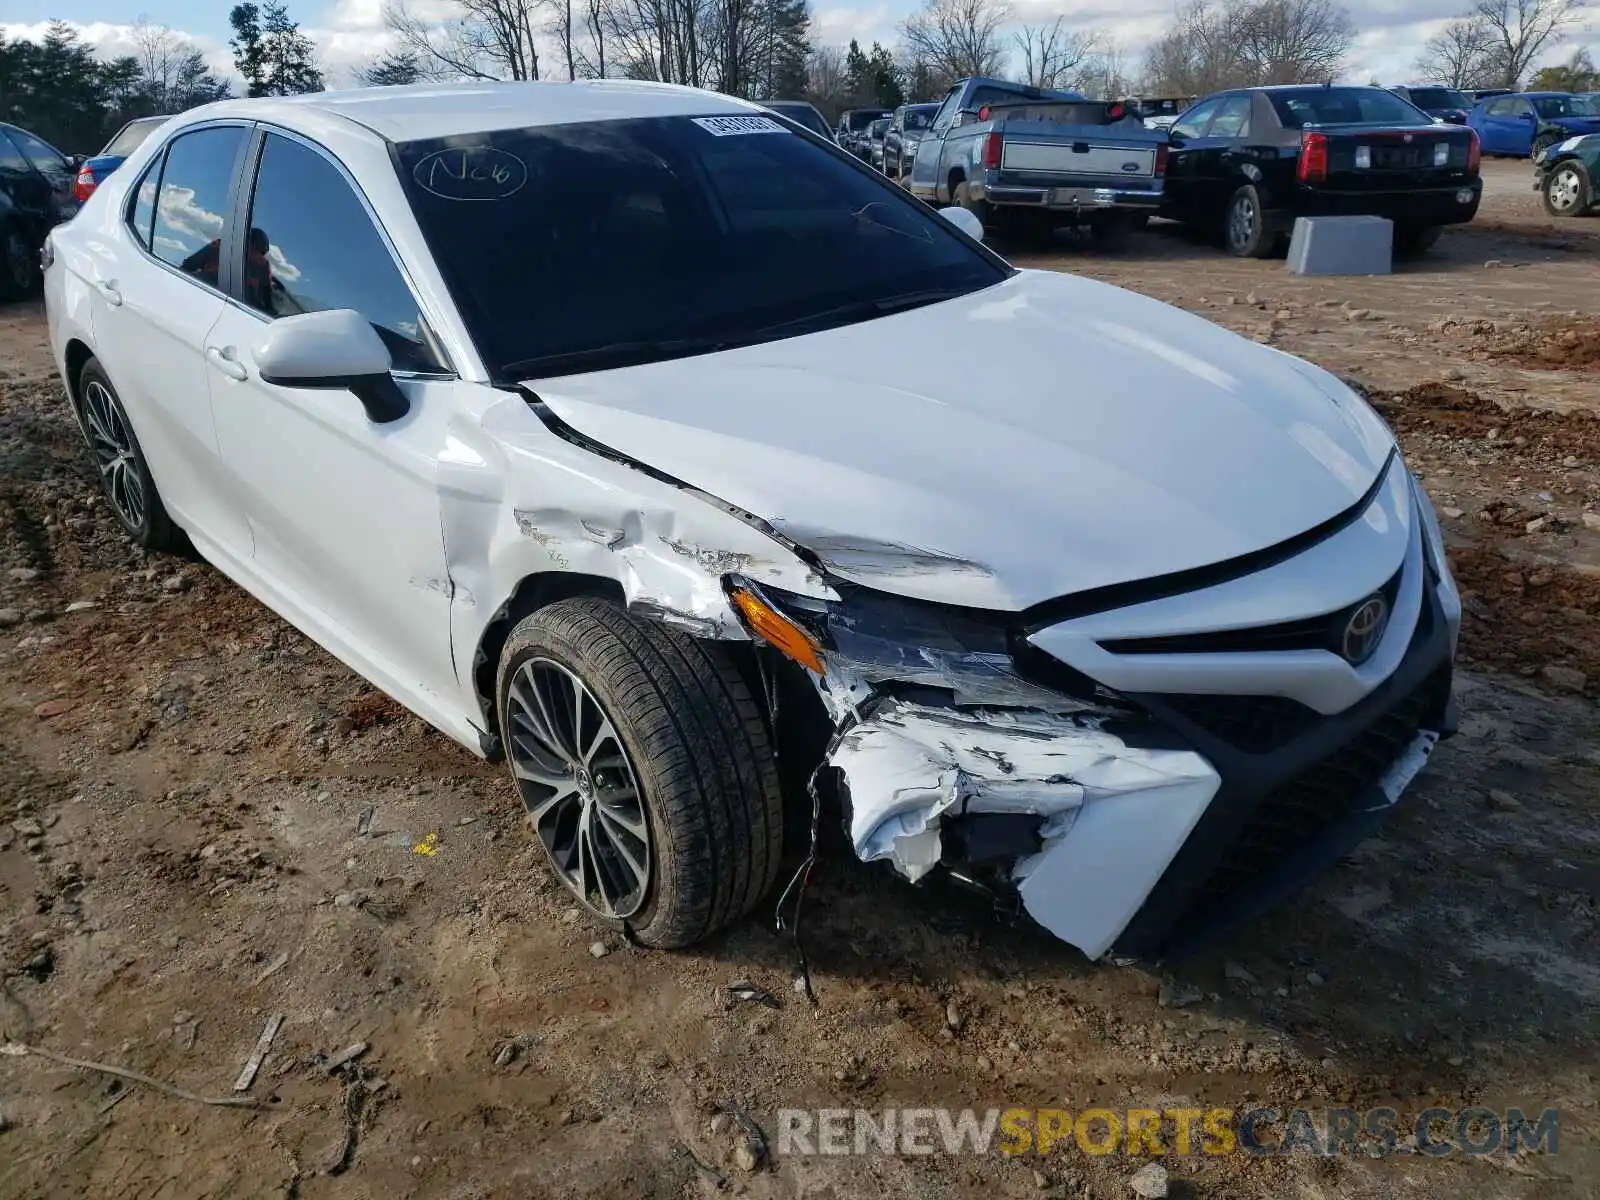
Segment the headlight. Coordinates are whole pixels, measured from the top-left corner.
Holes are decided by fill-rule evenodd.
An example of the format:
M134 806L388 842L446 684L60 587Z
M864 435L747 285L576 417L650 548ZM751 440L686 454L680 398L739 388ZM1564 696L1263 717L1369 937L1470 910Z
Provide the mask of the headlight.
M1098 692L1094 682L1051 660L1051 686L1026 677L1019 668L1011 628L998 616L898 596L830 579L841 600L830 602L788 593L732 575L725 582L732 605L751 634L820 679L850 689L862 684L905 693L925 689L948 694L949 703L971 707L1022 708L1061 713L1103 710L1115 698Z

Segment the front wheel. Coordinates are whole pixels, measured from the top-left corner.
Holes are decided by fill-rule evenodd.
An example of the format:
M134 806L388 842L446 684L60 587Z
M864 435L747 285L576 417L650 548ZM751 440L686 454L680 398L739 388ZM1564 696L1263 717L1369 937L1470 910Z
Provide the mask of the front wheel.
M724 648L631 616L603 599L578 598L556 602L524 618L508 637L499 666L496 692L505 753L531 825L557 877L595 920L626 929L642 944L666 949L691 945L748 913L775 884L783 848L783 811L776 765L760 710Z
M1593 203L1592 183L1585 167L1578 161L1568 160L1558 164L1554 169L1546 173L1542 189L1543 204L1547 213L1555 217L1576 217L1587 211Z
M1230 199L1226 212L1224 231L1225 241L1229 252L1238 257L1264 258L1270 256L1278 239L1266 229L1266 220L1259 191L1252 184L1245 184L1237 189Z

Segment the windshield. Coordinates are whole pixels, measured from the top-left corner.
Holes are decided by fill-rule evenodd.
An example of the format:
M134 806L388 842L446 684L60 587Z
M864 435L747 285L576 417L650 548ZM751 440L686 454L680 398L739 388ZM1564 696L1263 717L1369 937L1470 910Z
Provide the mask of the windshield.
M924 109L907 109L904 118L904 129L914 131L925 130L931 127L932 119L937 109L937 105Z
M869 136L873 138L882 138L885 134L890 124L889 119L880 119L873 121L869 127Z
M1574 96L1572 100L1575 114L1589 116L1600 116L1600 93L1592 93L1587 95Z
M1361 124L1404 124L1433 123L1420 110L1386 90L1373 87L1309 87L1302 89L1268 91L1272 104L1284 126L1291 129L1311 125Z
M166 117L154 120L142 120L131 122L121 130L103 150L101 155L127 157L132 154L147 137L164 123Z
M404 143L395 148L399 172L422 230L489 368L499 380L525 379L702 353L854 322L984 288L1008 277L1005 266L960 236L931 209L831 146L820 145L768 116L721 116L586 122Z
M1561 96L1538 96L1529 98L1539 116L1546 118L1556 118L1583 115L1588 115L1587 109L1579 102L1577 97L1563 95Z
M874 110L858 110L847 113L847 127L853 131L861 131L867 129L873 121L888 114Z
M1446 88L1413 87L1408 89L1411 102L1422 109L1444 109L1465 110L1473 107L1473 102L1462 92Z
M768 102L767 107L794 121L826 138L832 138L832 132L814 107L808 102Z

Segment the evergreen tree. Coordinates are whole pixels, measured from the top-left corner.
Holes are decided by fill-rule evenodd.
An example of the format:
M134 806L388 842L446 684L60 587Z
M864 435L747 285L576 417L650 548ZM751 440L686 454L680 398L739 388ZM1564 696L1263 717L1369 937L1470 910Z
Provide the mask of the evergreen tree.
M389 86L413 84L421 79L421 71L415 54L408 51L388 52L381 58L356 72L357 79L365 86Z
M235 34L231 43L237 68L247 84L247 94L251 97L299 94L324 90L324 79L314 62L315 45L288 16L284 4L270 0L263 7L247 0L233 7L229 19Z

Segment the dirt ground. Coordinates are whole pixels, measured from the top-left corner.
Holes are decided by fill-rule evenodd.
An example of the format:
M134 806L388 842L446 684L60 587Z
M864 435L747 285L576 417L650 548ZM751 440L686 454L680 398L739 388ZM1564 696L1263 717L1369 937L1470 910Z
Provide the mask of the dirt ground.
M0 308L0 625L0 1039L130 1069L206 1097L226 1097L270 1016L284 1018L250 1093L262 1108L216 1107L40 1057L0 1057L0 1197L632 1197L775 1196L1128 1196L1140 1161L1119 1155L789 1157L750 1171L718 1106L732 1104L772 1135L779 1108L1392 1106L1408 1119L1427 1107L1560 1108L1559 1153L1482 1157L1166 1157L1173 1195L1200 1197L1579 1197L1600 1195L1600 968L1595 911L1600 888L1600 220L1555 223L1542 216L1524 164L1492 163L1482 217L1391 278L1292 278L1281 261L1244 262L1159 225L1115 259L1070 252L1019 262L1093 274L1180 305L1344 374L1377 400L1440 508L1465 598L1460 736L1445 745L1382 835L1274 914L1174 967L1097 967L1043 934L833 855L815 875L804 917L819 1006L793 992L794 954L765 913L691 953L641 953L584 925L545 870L503 778L403 712L201 562L142 558L115 533L49 363L39 306ZM779 1008L727 1000L726 985L742 978L771 991Z

